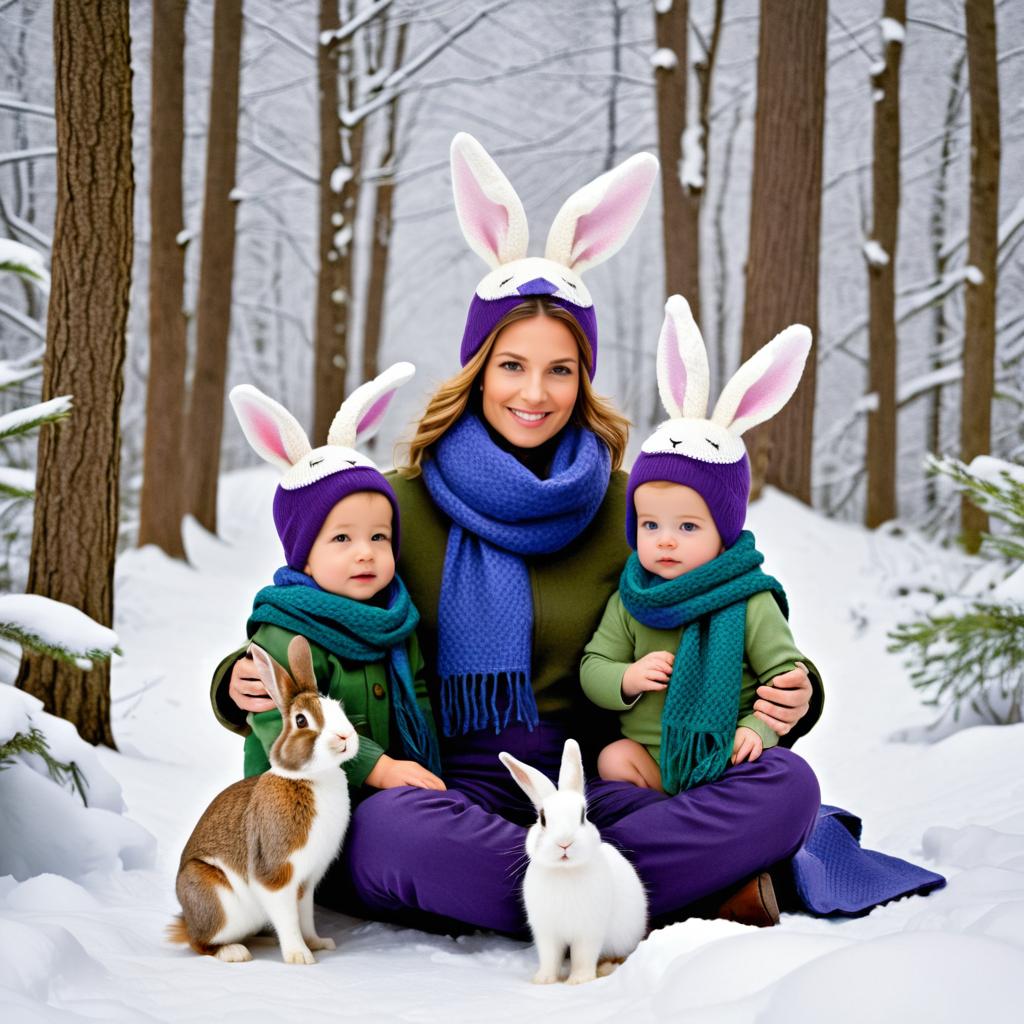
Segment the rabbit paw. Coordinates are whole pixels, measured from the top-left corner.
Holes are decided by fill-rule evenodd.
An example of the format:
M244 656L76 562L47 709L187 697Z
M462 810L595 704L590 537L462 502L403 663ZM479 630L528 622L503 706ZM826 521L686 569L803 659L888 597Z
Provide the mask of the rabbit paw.
M315 958L308 948L303 947L299 947L294 949L283 951L283 958L286 963L293 964L313 964L317 962Z
M558 974L540 970L532 978L532 984L544 985L558 982L560 978Z
M316 951L321 950L336 950L336 945L333 939L326 937L312 936L305 939L310 950Z
M590 971L575 971L569 974L566 983L570 985L576 985L588 982L594 980L598 976L592 968Z
M232 943L221 946L216 952L215 956L225 962L244 962L251 961L253 958L251 953L245 945L240 943Z
M598 977L604 977L610 974L615 970L617 966L624 961L620 958L608 959L600 961L597 966L596 973Z

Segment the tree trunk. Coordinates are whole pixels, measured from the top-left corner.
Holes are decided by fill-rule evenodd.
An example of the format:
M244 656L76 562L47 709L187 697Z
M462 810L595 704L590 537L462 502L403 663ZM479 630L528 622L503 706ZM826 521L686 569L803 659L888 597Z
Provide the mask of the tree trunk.
M347 128L338 119L338 109L354 110L358 101L355 43L353 36L320 49L321 124L320 277L318 282L316 329L314 344L314 405L312 444L324 444L332 420L345 396L352 318L354 236L361 171L364 127L362 121ZM321 32L338 26L337 0L321 0ZM356 0L342 0L342 21L347 21L356 15Z
M196 327L196 354L185 434L186 509L210 532L217 532L217 495L230 327L235 237L236 204L231 194L235 184L240 65L242 34L242 0L215 0L210 101Z
M896 383L897 373L897 340L895 314L895 272L900 200L900 68L903 40L890 33L883 36L884 62L872 76L874 99L873 221L871 239L886 255L883 261L878 253L868 256L869 321L869 389L876 397L876 406L867 414L867 486L865 524L873 529L897 515L896 479L897 437ZM883 18L904 27L906 18L906 0L884 0Z
M52 282L43 377L43 399L70 393L75 398L72 422L60 428L44 427L39 437L36 498L28 591L71 604L106 626L113 623L113 580L118 524L119 418L133 248L133 175L131 155L131 92L129 6L66 0L53 6L53 22L57 156L56 171L57 203L52 255ZM89 672L41 656L25 654L16 685L43 700L46 710L72 721L86 741L114 746L110 720L109 667L105 662Z
M149 350L143 480L140 505L139 545L156 544L172 557L185 558L181 534L181 521L185 506L181 485L184 475L185 374L187 353L186 324L183 306L185 259L184 246L177 240L183 226L182 163L184 133L184 60L186 0L167 0L153 4L150 209L151 233L149 293Z
M377 181L363 340L362 378L365 382L380 374L379 355L383 323L384 302L393 226L394 175L396 155L396 140L398 124L398 95L388 104L386 134L379 165L385 175ZM404 23L398 27L393 68L401 67L404 57L408 25Z
M696 320L700 324L699 228L700 194L694 194L683 184L683 136L687 124L688 33L688 0L675 0L667 11L655 13L656 44L667 59L658 62L655 72L659 157L661 163L662 213L664 257L665 295L680 293L687 299Z
M993 0L966 0L967 53L971 116L971 171L968 264L977 271L970 274L966 284L964 364L961 405L961 458L967 463L977 455L990 453L994 368L1000 151L999 99L995 15ZM960 508L964 544L968 551L975 552L988 525L988 516L964 497Z
M742 342L743 359L749 357L787 324L800 321L817 334L827 7L821 0L761 0L756 118L750 232ZM746 443L750 454L754 497L765 480L810 504L816 359L811 355L796 394L773 421L747 434Z

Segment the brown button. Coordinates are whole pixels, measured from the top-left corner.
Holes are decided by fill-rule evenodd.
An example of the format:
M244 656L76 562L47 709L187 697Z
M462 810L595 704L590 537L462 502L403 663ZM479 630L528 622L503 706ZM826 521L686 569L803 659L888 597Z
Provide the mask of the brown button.
M373 684L372 690L373 696L378 699L383 699L386 692L384 686L379 683Z

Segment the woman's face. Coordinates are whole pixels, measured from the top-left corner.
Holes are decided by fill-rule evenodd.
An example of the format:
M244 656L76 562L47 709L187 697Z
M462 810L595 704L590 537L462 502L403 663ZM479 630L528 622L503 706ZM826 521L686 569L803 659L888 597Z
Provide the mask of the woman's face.
M580 388L580 355L574 335L565 322L546 316L538 315L508 324L498 335L485 367L482 380L482 410L487 423L511 444L523 448L534 448L551 439L569 422Z

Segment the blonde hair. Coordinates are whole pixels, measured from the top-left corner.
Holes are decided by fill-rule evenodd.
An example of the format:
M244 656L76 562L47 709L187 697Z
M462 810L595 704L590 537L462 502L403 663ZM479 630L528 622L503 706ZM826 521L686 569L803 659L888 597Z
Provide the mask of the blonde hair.
M615 409L610 400L598 395L593 389L589 373L592 363L589 341L578 322L567 309L542 298L535 298L515 307L500 320L477 351L458 374L443 383L430 399L411 440L407 444L407 462L398 468L401 475L410 479L418 476L432 448L465 412L475 392L475 386L481 378L498 335L508 324L536 316L547 316L565 323L576 341L584 372L579 374L580 387L570 422L591 431L603 441L609 450L612 470L620 469L625 455L630 421Z

